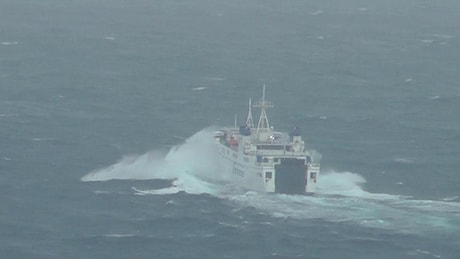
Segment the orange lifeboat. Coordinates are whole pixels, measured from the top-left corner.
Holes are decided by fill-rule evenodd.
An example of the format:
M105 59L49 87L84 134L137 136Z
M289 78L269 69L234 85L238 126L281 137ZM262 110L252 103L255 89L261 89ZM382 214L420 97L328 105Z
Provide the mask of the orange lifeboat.
M229 141L228 140L229 145L237 146L238 145L238 141L232 136Z

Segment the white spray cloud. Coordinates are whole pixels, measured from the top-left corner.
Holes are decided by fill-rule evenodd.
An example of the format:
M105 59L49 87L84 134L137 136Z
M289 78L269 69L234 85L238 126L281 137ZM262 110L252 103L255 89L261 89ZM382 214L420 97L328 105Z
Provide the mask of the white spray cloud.
M162 163L161 154L157 152L150 152L140 156L133 155L124 157L117 163L105 168L94 170L80 179L85 182L90 181L106 181L116 179L134 179L138 180L147 179L167 179L167 174L161 169L165 167Z
M212 184L202 180L203 179L217 181L222 180L221 174L219 174L218 162L216 156L215 148L212 142L213 129L204 129L186 140L184 144L172 147L169 152L165 155L158 151L152 151L139 156L134 155L130 156L126 156L116 163L105 168L94 170L80 179L85 182L90 181L105 181L117 179L125 180L166 179L174 180L172 187L165 190L150 192L150 194L161 194L176 193L180 191L185 191L191 193L210 193Z

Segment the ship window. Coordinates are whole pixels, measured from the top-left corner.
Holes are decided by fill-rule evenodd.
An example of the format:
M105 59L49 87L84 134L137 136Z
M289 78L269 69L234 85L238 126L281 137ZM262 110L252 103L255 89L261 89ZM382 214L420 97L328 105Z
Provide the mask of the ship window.
M272 177L272 172L266 172L265 175L266 180L267 179L271 179Z
M310 177L312 179L316 179L317 177L317 173L315 172L311 172Z
M263 159L263 163L264 161L265 163L269 161L268 158L264 157Z
M279 158L274 158L274 162L277 163L279 162Z
M284 148L284 146L282 145L257 145L257 149L260 150L283 150Z

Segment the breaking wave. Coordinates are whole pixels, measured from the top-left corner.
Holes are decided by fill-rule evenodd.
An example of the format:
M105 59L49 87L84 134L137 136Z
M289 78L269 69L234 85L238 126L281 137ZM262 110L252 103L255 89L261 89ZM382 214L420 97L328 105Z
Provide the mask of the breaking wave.
M364 190L363 185L367 181L358 173L330 171L321 173L317 193L314 197L298 195L268 194L244 190L226 183L227 178L219 172L218 162L212 141L213 129L204 129L186 140L184 144L174 147L165 155L157 151L153 151L139 156L128 156L111 166L94 171L81 178L82 181L106 181L114 179L173 179L172 186L161 189L142 190L132 186L133 193L137 195L162 195L183 192L190 194L201 194L206 193L221 199L233 202L236 207L251 207L274 217L300 219L320 219L333 222L344 222L357 224L362 226L390 230L403 233L414 233L430 231L437 232L460 232L460 203L455 201L454 197L445 199L441 201L427 200L416 200L406 196L388 194L372 193Z
M213 129L209 128L201 131L186 140L184 144L172 147L168 153L164 154L159 151L152 151L142 155L137 155L127 156L123 158L118 162L110 166L100 169L95 170L82 177L81 181L86 182L90 181L127 180L136 180L161 179L174 180L172 187L156 191L143 192L151 194L167 194L176 193L182 191L193 194L206 193L212 193L213 184L209 181L220 181L222 178L218 171L217 159L212 140ZM137 193L142 193L138 189Z

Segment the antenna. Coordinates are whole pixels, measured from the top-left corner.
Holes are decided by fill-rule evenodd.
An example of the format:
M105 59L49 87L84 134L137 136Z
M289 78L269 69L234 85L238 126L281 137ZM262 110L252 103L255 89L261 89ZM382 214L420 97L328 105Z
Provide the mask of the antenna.
M235 114L234 119L234 126L236 130L237 128L237 114Z
M249 109L247 118L246 123L247 127L251 128L250 129L254 128L254 124L252 115L252 111L251 98L249 100Z
M269 124L267 115L265 109L273 107L273 105L265 100L265 91L266 87L264 83L263 88L263 92L262 101L259 102L253 106L261 109L261 112L259 120L257 129L257 133L262 130L263 131L268 131L270 130L270 126Z

